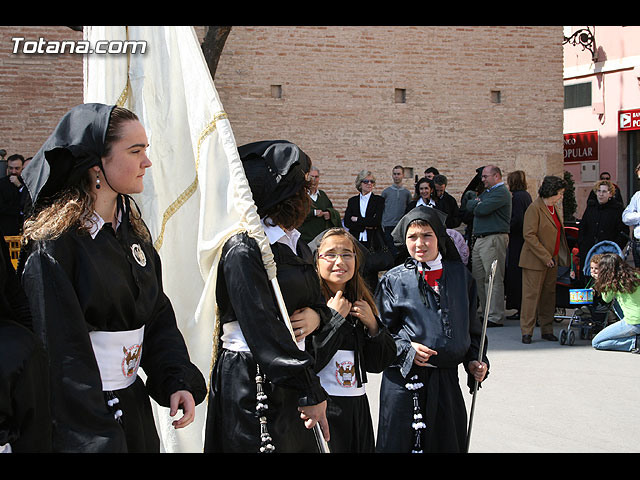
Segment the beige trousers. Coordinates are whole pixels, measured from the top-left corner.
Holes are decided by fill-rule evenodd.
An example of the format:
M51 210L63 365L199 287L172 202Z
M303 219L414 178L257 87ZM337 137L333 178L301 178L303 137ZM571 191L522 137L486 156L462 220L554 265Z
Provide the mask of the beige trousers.
M522 299L520 315L520 323L522 335L532 335L537 319L540 326L541 334L546 334L553 333L553 323L555 311L557 274L558 266L541 270L537 270L522 268Z
M487 293L492 262L497 259L497 266L493 286L491 301L489 307L488 320L494 323L503 324L505 315L504 278L507 249L509 238L508 234L496 234L485 237L477 238L474 245L472 253L472 273L477 285L480 311L483 320L486 306Z

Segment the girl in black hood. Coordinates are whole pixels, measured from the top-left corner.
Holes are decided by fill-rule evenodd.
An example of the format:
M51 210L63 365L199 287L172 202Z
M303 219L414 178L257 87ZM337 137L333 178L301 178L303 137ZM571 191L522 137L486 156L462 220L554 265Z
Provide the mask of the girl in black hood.
M404 243L410 256L403 264L390 270L382 277L375 296L381 319L394 337L398 352L395 362L384 371L381 386L378 431L376 450L380 452L408 453L413 452L463 452L466 447L466 410L458 378L458 366L462 363L469 376L468 383L470 390L477 381L482 382L488 373L488 359L478 363L482 325L477 316L477 294L475 282L460 259L454 244L447 234L439 210L427 207L417 207L406 214L393 231L395 243Z

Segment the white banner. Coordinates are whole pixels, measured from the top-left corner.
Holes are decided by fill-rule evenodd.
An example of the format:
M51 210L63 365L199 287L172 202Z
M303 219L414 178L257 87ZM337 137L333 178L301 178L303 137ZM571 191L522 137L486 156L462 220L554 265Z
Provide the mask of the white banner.
M92 54L85 56L84 77L84 101L121 105L136 113L144 126L150 142L148 154L153 164L146 174L144 192L135 197L163 263L164 288L174 307L179 327L185 338L192 360L200 369L209 385L215 318L215 281L220 252L226 240L235 232L247 230L257 239L267 260L269 279L276 275L269 244L262 230L238 154L230 124L220 102L194 30L188 26L85 26L85 39L92 43L106 41L145 41L144 53ZM167 409L153 405L164 452L202 452L206 401L197 407L195 423L183 429L174 430Z

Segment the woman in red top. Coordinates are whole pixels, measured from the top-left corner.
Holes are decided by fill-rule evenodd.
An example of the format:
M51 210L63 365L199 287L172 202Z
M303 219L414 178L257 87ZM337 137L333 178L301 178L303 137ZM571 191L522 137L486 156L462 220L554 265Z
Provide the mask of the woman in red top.
M555 308L557 271L559 265L569 266L570 256L562 219L558 213L557 207L562 201L566 183L561 177L547 176L543 180L538 192L539 196L527 209L524 217L523 230L524 244L520 256L519 265L522 269L522 301L520 323L523 343L530 344L537 318L541 332L541 339L558 341L553 332L553 319Z

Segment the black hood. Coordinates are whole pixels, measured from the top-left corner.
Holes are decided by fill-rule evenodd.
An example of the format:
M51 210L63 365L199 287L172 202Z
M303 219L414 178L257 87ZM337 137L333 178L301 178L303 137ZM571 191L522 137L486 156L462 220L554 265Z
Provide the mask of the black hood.
M77 184L80 179L91 166L99 165L104 152L104 143L111 112L115 106L91 103L78 105L64 115L52 133L24 170L22 175L34 205L40 200L52 197L69 186Z
M268 209L293 196L306 183L306 176L310 169L311 163L310 158L296 145L283 139L274 141L261 141L240 146L238 150L259 216L263 217Z
M406 233L411 222L418 219L426 221L433 229L438 239L438 247L443 259L456 260L461 259L452 239L448 235L444 224L447 214L433 207L419 206L411 210L402 217L392 232L393 241L397 245L405 245Z

